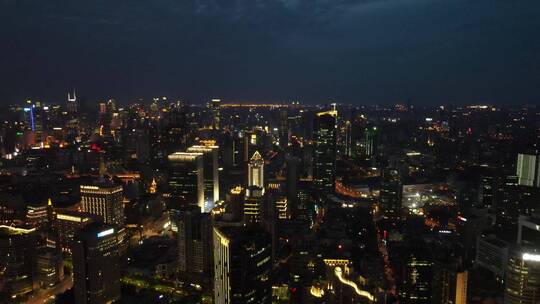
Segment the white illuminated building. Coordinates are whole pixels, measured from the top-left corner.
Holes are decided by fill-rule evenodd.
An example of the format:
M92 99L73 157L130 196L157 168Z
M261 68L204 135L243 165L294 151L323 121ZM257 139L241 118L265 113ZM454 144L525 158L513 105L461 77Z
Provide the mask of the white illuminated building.
M257 150L253 155L248 165L248 186L253 187L264 188L264 161L262 157Z

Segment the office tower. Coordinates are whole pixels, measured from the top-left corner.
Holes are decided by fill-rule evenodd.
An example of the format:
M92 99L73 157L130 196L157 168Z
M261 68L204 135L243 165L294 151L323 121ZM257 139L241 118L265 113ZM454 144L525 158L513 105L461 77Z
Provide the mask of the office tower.
M46 205L42 205L38 206L27 205L27 215L26 213L27 224L35 228L38 228L48 223L49 222L50 212L50 207Z
M63 279L63 263L61 251L59 248L46 247L38 248L37 255L37 277L39 284L41 288L47 288L53 286L59 282Z
M245 191L244 187L236 186L229 191L226 196L225 205L225 212L228 218L232 221L241 221L243 218L244 206L245 196L246 198Z
M509 248L509 244L503 240L491 235L489 236L482 236L478 238L476 253L475 265L490 271L499 278L504 278L507 266Z
M540 187L540 180L539 176L540 172L540 157L536 154L527 154L519 153L517 160L516 174L518 177L518 183L523 186Z
M337 133L336 129L337 117L337 111L333 110L332 111L320 112L316 114L314 125L313 142L314 140L314 184L317 190L321 191L325 191L329 193L333 193L335 189L336 165L336 139Z
M402 200L403 184L402 186L401 178L398 171L393 169L386 169L383 173L382 177L381 186L379 197L380 205L381 210L384 215L391 218L399 218L401 214Z
M187 152L194 153L203 153L204 190L205 210L210 211L214 206L215 202L219 200L219 165L218 161L219 155L219 147L214 145L206 145L202 146L193 146L188 148Z
M97 183L94 185L80 185L81 203L82 211L92 214L100 216L105 224L117 225L120 227L124 227L125 220L123 200L123 189L121 185L116 185L112 183Z
M262 222L263 215L264 199L262 195L258 195L248 189L247 193L251 193L251 195L245 197L243 204L243 220L246 225L254 224Z
M529 304L538 303L540 295L540 255L538 252L538 246L534 249L526 246L519 246L510 251L509 255L505 281L505 289L504 304Z
M170 198L172 204L171 207L176 210L180 205L191 204L199 206L202 212L207 212L210 210L205 210L204 197L204 176L203 153L176 152L168 156L169 181L168 182Z
M68 91L67 96L67 102L66 104L67 112L72 115L77 113L78 111L78 106L76 94L75 89L72 96Z
M118 241L117 232L115 226L101 223L92 223L84 228L76 235L73 250L73 271L75 302L76 304L111 303L120 299L121 295L120 288L120 278Z
M344 141L343 145L344 149L344 155L348 157L352 157L353 153L353 149L352 130L352 125L351 121L346 121L344 127L345 134L344 135Z
M284 149L288 146L289 140L289 124L288 113L286 109L284 109L280 111L279 132L279 144L282 149Z
M498 178L491 172L481 175L481 180L479 190L479 198L482 205L488 208L494 206L495 195L497 188L497 184Z
M175 217L176 225L178 228L178 248L179 260L178 265L181 278L189 283L194 283L208 287L211 286L213 265L213 257L212 228L211 218L209 213L201 213L200 207L193 205L182 206Z
M272 266L271 255L271 238L269 234L259 228L235 227L223 227L214 229L214 304L256 303L271 303L271 285L270 274Z
M289 203L287 198L285 197L276 197L274 201L275 201L275 207L277 218L277 219L281 220L290 219L291 215L291 212Z
M248 165L248 187L254 187L264 189L264 161L262 157L258 151L256 151L251 158Z
M19 298L24 296L33 291L33 284L35 279L36 247L37 246L35 229L18 228L9 226L0 226L0 299L12 299L15 301Z
M211 103L212 119L212 129L215 130L220 130L221 126L221 118L220 107L221 100L219 99L212 99Z
M374 157L377 152L377 127L368 127L364 129L364 154L366 158L370 158Z
M502 224L507 223L514 227L520 215L525 215L526 211L521 201L520 195L521 191L517 176L513 175L509 175L498 179L498 188L495 196L495 200L494 208L497 221Z
M536 216L519 216L518 227L517 243L524 246L529 246L535 248L540 248L540 218Z
M428 249L421 241L413 241L411 243L411 251L405 258L405 264L403 268L403 275L402 282L399 293L400 299L403 303L432 303L432 297L433 264Z
M59 245L62 251L70 253L72 252L72 245L73 239L77 232L83 228L87 225L91 223L99 220L99 216L92 214L73 211L63 211L56 213L55 218L53 222L53 228L57 235Z

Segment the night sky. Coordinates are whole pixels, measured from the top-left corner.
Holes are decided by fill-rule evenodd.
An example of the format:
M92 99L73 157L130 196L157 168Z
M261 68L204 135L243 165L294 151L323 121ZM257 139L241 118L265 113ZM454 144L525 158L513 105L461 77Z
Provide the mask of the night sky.
M137 99L163 95L183 99L193 103L202 103L215 96L226 100L319 103L333 101L358 104L395 103L410 99L417 104L470 103L540 104L540 0L143 0L0 0L0 104L17 103L29 98L52 102L64 102L67 90L73 87L90 102L113 97L123 104Z

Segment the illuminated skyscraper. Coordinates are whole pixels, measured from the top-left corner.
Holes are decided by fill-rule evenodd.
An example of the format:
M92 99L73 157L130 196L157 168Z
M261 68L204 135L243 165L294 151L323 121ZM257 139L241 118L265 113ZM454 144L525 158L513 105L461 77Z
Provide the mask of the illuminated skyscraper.
M120 286L119 251L119 242L117 232L115 227L110 225L99 223L92 223L79 232L76 237L73 248L73 271L75 302L76 304L111 303L120 299L121 295Z
M504 304L529 304L538 303L540 296L540 255L537 248L525 247L518 247L510 252L507 265L505 284L505 289Z
M246 196L243 205L243 215L245 224L251 224L260 223L262 220L262 216L264 201L264 194L265 190L264 185L264 160L257 150L253 155L248 164L248 187L246 190Z
M34 269L36 262L36 234L35 229L29 229L17 228L9 226L0 226L0 299L15 299L21 297L29 293L33 290L34 276L35 272Z
M384 215L388 217L395 218L399 218L401 210L402 204L402 197L403 187L400 176L398 171L393 169L388 169L383 172L380 193L379 199L380 203L380 207Z
M523 154L518 154L516 172L517 170L518 181L519 185L526 186L536 187L540 187L540 180L539 176L540 172L540 157L536 154Z
M317 190L333 193L335 189L336 167L336 139L337 133L336 129L337 117L337 113L336 109L331 111L321 112L316 114L314 125L314 132L313 136L314 144L314 183Z
M221 126L221 116L220 107L221 100L219 99L212 99L211 103L212 117L212 128L215 130L220 130Z
M174 209L183 204L193 204L199 206L202 212L208 212L205 207L204 200L204 176L203 153L176 152L168 156L169 170L169 182L168 182L170 198Z
M67 112L72 115L77 113L78 111L78 106L76 94L75 89L72 96L68 91L67 96L67 102L66 104Z
M188 148L187 152L194 153L203 153L204 179L204 190L205 210L210 211L214 207L214 203L219 200L219 165L218 161L219 155L218 156L219 147L214 145L208 146L193 146Z
M259 303L263 304L271 303L272 290L271 286L270 273L272 268L271 247L271 238L269 234L259 228L235 227L223 227L219 228L214 228L214 304Z
M191 205L181 207L175 217L176 225L178 228L178 245L179 261L178 265L181 279L186 281L208 286L210 285L213 261L212 226L210 215L209 213L201 213L199 206Z
M248 165L248 187L253 187L264 188L264 160L258 151L256 151L251 158Z
M343 145L344 149L344 155L351 157L353 154L353 149L352 142L353 144L352 137L352 125L351 121L346 121L343 128L344 128L344 141Z
M367 158L371 158L376 154L377 140L377 127L373 126L374 127L367 127L364 131L364 136L363 140L364 144L364 154Z
M99 216L103 219L104 223L123 227L125 222L123 199L123 189L121 185L115 185L111 183L101 183L93 185L81 185L80 187L82 211Z

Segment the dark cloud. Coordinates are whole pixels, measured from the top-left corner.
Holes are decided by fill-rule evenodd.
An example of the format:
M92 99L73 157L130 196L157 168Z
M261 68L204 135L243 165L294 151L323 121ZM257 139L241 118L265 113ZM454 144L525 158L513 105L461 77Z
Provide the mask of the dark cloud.
M292 0L160 0L76 1L0 0L0 37L2 41L0 63L0 102L17 102L26 98L40 98L53 101L63 99L67 88L75 87L92 101L113 96L125 102L141 97L168 95L200 103L213 95L231 99L324 102L331 99L351 103L389 103L411 98L419 103L460 102L537 102L540 97L540 2L533 0Z

